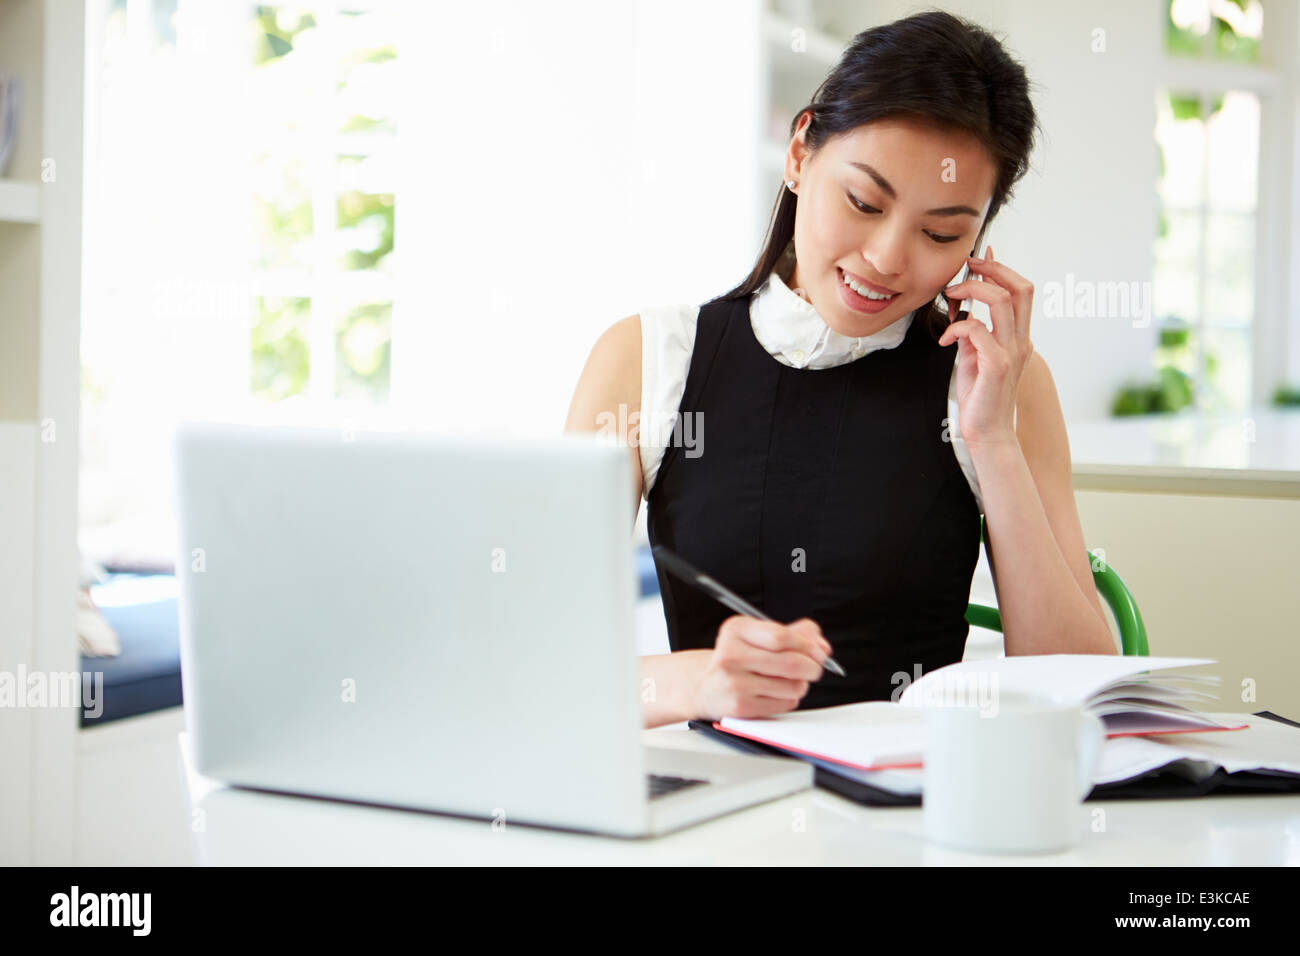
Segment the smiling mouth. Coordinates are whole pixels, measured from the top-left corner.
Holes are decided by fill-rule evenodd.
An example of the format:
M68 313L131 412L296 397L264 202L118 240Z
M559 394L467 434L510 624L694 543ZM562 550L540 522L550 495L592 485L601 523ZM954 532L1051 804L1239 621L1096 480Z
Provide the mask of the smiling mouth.
M873 301L887 301L900 294L896 291L864 280L854 274L845 272L842 267L836 267L842 284L851 289L858 294ZM852 280L852 285L846 280Z

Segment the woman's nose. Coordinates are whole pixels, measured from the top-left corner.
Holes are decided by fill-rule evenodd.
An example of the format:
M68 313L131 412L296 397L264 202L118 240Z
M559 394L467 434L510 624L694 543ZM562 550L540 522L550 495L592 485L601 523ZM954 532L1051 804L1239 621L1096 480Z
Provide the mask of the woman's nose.
M905 239L899 230L884 224L862 251L864 260L870 265L878 277L887 281L892 277L902 274L905 268Z

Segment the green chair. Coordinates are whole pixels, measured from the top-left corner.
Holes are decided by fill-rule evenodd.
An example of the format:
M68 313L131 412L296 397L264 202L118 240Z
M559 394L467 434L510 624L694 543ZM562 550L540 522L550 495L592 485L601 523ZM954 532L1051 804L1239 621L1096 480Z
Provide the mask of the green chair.
M1102 599L1106 602L1115 618L1120 637L1123 654L1131 656L1150 656L1146 632L1140 612L1130 591L1116 571L1089 549L1088 553L1093 571L1094 582ZM971 603L968 607L965 617L970 625L1002 632L1001 614L997 608ZM981 517L981 538L987 549L987 537L982 514Z

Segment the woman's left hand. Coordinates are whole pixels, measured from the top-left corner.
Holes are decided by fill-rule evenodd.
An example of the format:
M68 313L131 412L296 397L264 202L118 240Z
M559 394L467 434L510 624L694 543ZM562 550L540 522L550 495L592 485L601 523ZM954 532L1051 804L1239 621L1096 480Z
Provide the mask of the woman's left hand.
M1015 441L1015 404L1019 380L1034 349L1028 335L1034 288L1030 282L1006 266L994 261L991 246L983 259L967 258L972 272L981 278L971 278L943 290L949 301L949 326L938 341L945 346L958 340L956 387L960 434L968 446ZM992 321L992 332L981 321L973 317L954 322L958 298L977 299L988 304Z

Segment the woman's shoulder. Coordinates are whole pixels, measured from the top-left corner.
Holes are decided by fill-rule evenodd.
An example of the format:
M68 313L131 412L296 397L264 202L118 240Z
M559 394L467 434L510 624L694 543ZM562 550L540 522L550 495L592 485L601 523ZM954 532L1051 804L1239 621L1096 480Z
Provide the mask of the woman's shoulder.
M641 369L640 442L643 479L643 495L647 497L654 483L665 449L663 431L675 416L682 398L694 343L699 307L693 304L671 304L646 307L639 312L641 332Z
M691 304L671 304L646 307L638 313L640 325L643 413L671 398L674 391L680 399L680 384L684 382L686 366L693 350L699 307Z
M653 346L655 351L676 349L689 351L693 345L695 327L700 308L693 304L668 304L645 307L638 313L641 327L642 344Z

